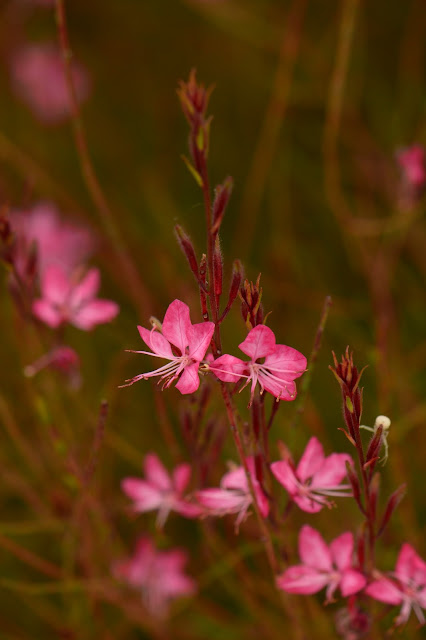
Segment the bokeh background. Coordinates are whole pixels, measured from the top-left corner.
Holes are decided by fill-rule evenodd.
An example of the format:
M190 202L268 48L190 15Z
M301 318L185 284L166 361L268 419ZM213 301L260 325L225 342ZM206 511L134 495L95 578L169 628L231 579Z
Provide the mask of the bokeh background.
M286 405L280 412L270 438L286 440L299 456L311 434L319 436L328 450L349 450L343 435L339 391L328 366L333 349L339 356L349 344L359 366L369 365L364 374L364 421L371 426L379 413L392 419L389 460L383 471L384 497L405 481L409 490L379 551L384 568L392 569L401 542L408 541L425 557L426 495L424 481L426 326L425 300L426 240L421 193L407 202L406 186L395 156L399 149L425 142L425 65L426 17L423 0L400 2L347 0L323 2L262 0L65 1L71 51L91 76L91 94L81 108L90 157L112 213L113 232L99 213L83 178L70 122L46 126L14 92L9 68L15 51L26 42L57 41L54 8L17 0L2 0L0 7L0 206L23 209L40 200L52 200L68 220L88 225L99 239L96 261L103 273L102 295L117 301L122 309L117 320L90 333L67 327L67 340L81 355L83 384L78 393L68 389L61 378L47 371L28 381L21 371L43 352L38 333L17 314L5 285L2 289L1 447L0 628L0 638L245 638L282 636L289 621L277 600L255 538L237 539L230 524L219 523L209 548L198 525L173 518L159 539L161 545L180 545L192 551L188 571L200 581L199 596L174 608L170 624L150 621L125 591L98 592L83 579L110 582L109 565L131 550L138 535L154 529L152 516L133 517L119 488L122 476L138 474L144 453L155 450L167 465L189 456L178 420L185 402L175 389L162 395L149 382L118 390L118 385L147 367L146 360L123 350L142 348L136 327L155 315L161 319L170 301L178 297L191 305L193 321L200 317L196 287L172 230L176 222L184 226L201 256L205 240L202 196L179 156L186 151L187 127L176 97L177 84L195 66L199 81L216 85L209 105L212 115L210 166L213 185L232 175L236 184L222 229L222 245L228 281L233 258L241 258L250 281L262 273L263 302L278 341L310 354L326 295L333 301L302 415L295 415L300 405ZM101 400L106 398L109 406L105 435L97 460L94 486L85 493L76 482L69 459L85 460L89 455ZM316 629L314 637L336 637L332 610L323 611L321 596L303 604L305 630ZM352 504L317 518L316 523L329 538L339 534L343 517L356 528L359 518ZM225 348L233 353L246 332L236 304L224 328ZM37 568L25 552L61 568L63 579ZM141 281L132 283L122 268L124 254ZM225 440L223 460L235 458L231 439ZM421 637L413 620L404 637ZM221 408L213 399L212 417ZM294 521L289 540L297 540Z

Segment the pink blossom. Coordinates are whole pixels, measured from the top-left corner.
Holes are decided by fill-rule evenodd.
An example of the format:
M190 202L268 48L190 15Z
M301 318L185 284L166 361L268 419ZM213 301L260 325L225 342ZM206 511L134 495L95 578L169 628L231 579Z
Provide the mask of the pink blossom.
M241 378L247 378L245 386L251 382L251 402L258 382L262 393L267 391L280 400L293 400L296 396L296 387L294 380L302 375L306 368L307 360L298 350L285 345L277 344L273 331L265 325L257 325L248 334L246 338L238 347L252 359L247 362L228 354L218 357L209 367L219 379L226 382L236 382ZM257 361L264 358L263 362Z
M220 483L220 488L208 488L197 492L196 497L199 503L205 508L208 515L218 516L222 516L233 513L239 513L235 525L237 531L239 526L247 516L247 512L253 501L244 467L240 466L230 471L223 476ZM254 459L251 457L247 459L247 463L251 477L257 503L260 512L263 517L267 517L269 510L269 506L268 501L255 475Z
M312 437L309 441L297 467L290 458L272 463L270 467L273 474L289 493L291 497L302 510L311 513L319 512L325 506L333 506L326 496L344 497L352 495L350 484L339 484L346 475L346 462L352 463L351 457L347 454L338 454L334 453L325 458L323 447L316 437Z
M162 528L171 510L189 518L197 517L202 512L198 506L190 503L185 499L183 494L190 480L191 468L189 464L181 464L176 467L172 474L169 474L157 456L151 453L146 455L144 462L145 481L132 477L125 478L122 483L122 488L126 495L134 501L134 510L138 512L145 512L158 509L157 525Z
M405 543L401 548L397 561L395 571L389 575L393 578L382 577L372 582L366 587L365 592L373 598L385 603L395 605L402 605L399 616L395 619L397 625L404 624L408 619L413 609L421 625L425 624L425 617L422 610L426 608L426 564L409 544Z
M27 377L32 377L42 370L48 368L59 372L68 378L70 386L75 389L79 387L81 383L80 368L80 358L74 349L65 345L61 345L52 349L47 353L43 355L31 364L25 367L24 372Z
M179 377L176 387L183 395L195 392L199 386L199 366L205 355L206 351L210 344L214 330L214 324L210 322L191 324L189 307L180 300L175 300L168 306L160 332L155 324L150 331L138 325L138 329L141 337L152 351L131 351L135 353L140 353L168 360L168 363L153 371L138 375L126 382L125 386L131 385L135 382L155 376L160 376L160 380L164 380L163 388L167 388Z
M347 532L334 539L328 547L320 533L308 525L303 525L299 535L299 554L302 564L289 567L283 574L277 577L277 586L286 592L298 594L313 594L326 587L326 602L332 601L335 592L338 587L344 597L352 595L363 589L366 583L366 579L362 573L353 567L352 561L354 542L352 533Z
M49 202L39 202L29 209L24 211L15 210L11 212L10 219L11 227L15 235L15 267L22 276L34 245L36 250L38 271L41 276L50 264L59 265L67 274L71 274L77 267L82 265L93 251L93 238L87 229L73 225L61 219L55 205Z
M399 151L396 156L399 165L403 173L404 180L416 189L420 189L426 184L426 155L425 148L418 144L416 144Z
M92 268L78 281L66 274L61 267L52 264L45 271L41 278L41 298L34 301L32 309L35 316L52 328L57 328L64 323L69 323L83 330L91 330L97 325L111 321L119 313L119 306L111 300L97 299L96 295L100 285L100 274L98 269Z
M28 45L16 51L11 61L10 70L14 91L18 97L30 107L37 118L44 123L58 123L70 116L70 98L65 75L64 67L60 52L55 46L49 43ZM89 96L90 84L87 72L81 65L72 61L72 72L77 99L81 103Z
M170 602L181 596L192 596L196 590L195 581L184 573L184 566L187 562L187 554L181 548L168 551L157 551L149 539L141 538L137 543L135 553L130 559L117 563L113 568L114 575L141 591L142 597L147 610L155 617L161 618L167 615Z

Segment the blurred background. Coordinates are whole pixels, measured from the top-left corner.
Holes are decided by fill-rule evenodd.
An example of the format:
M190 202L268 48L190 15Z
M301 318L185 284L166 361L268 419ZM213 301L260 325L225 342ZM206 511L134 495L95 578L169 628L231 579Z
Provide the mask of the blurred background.
M196 285L172 231L179 222L191 236L199 258L205 249L203 196L180 158L186 152L188 130L176 96L177 83L196 67L198 81L215 87L208 110L212 114L210 168L213 186L231 175L235 182L221 234L227 281L233 259L241 258L249 281L262 274L263 304L278 341L310 354L326 296L333 301L304 405L288 404L278 414L271 438L288 442L298 458L311 434L318 435L328 452L348 450L349 445L338 429L342 424L339 388L328 369L333 349L339 358L349 344L358 367L369 365L364 374L364 423L371 426L379 413L391 417L389 460L383 471L384 497L405 481L409 490L379 551L383 568L392 569L401 543L408 540L425 558L426 495L423 484L426 364L425 306L426 242L423 189L426 170L421 150L417 180L401 159L406 150L426 142L425 106L426 20L423 0L365 3L355 0L321 2L264 0L64 1L72 60L82 68L81 117L92 164L107 204L107 216L86 183L69 116L50 119L23 88L16 56L32 45L59 47L54 7L48 1L0 0L0 190L2 210L27 210L40 201L52 201L67 221L90 228L98 244L93 262L102 270L101 296L117 301L122 311L114 321L89 333L67 326L66 339L80 355L82 384L78 391L70 389L56 373L45 371L27 380L22 369L42 355L44 338L17 312L6 285L2 289L2 361L0 403L2 484L0 638L236 638L273 637L290 622L275 593L248 521L248 538L234 537L232 522L210 526L211 548L203 540L203 529L174 515L158 538L160 546L185 546L191 553L187 571L200 583L198 597L177 604L169 621L158 621L138 609L138 596L119 589L110 576L111 563L131 552L138 535L155 531L153 514L134 517L119 487L123 476L139 474L144 453L155 450L167 467L190 456L179 421L190 404L175 389L162 394L148 381L120 391L123 381L147 369L147 358L123 351L143 348L135 325L147 326L151 315L162 319L168 304L177 297L190 304L193 323L201 319ZM72 466L90 458L98 431L100 400L108 400L108 416L92 485L83 491ZM303 598L305 632L316 628L316 637L338 637L331 610L321 608L322 598ZM359 517L351 504L321 515L314 522L329 540L340 533L343 517L357 526ZM235 354L246 332L237 303L223 328L225 350ZM225 438L222 460L236 459L231 438ZM213 397L209 418L223 422L219 400ZM297 525L305 521L297 513L288 537L295 548ZM43 72L34 71L33 85L44 88ZM413 619L405 637L421 637ZM222 474L211 471L211 486Z

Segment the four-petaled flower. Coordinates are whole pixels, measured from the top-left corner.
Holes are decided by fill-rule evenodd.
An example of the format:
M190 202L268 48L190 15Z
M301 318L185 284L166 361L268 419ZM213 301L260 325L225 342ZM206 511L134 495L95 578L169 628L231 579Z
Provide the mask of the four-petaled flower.
M177 466L170 476L159 459L155 454L147 454L144 461L145 480L132 477L125 478L122 482L123 492L134 501L134 510L138 512L145 512L158 509L157 526L161 528L165 523L170 511L175 511L184 516L190 518L197 517L201 512L200 507L190 503L184 499L183 493L189 482L191 473L191 466L185 463Z
M285 345L277 344L273 331L265 325L257 325L248 334L246 338L238 347L252 359L248 362L227 354L221 356L208 366L220 380L227 382L236 382L241 378L247 378L245 386L251 382L251 403L258 382L262 393L267 391L280 400L293 400L296 396L296 386L294 380L302 375L306 369L307 361L304 355L295 349ZM263 362L257 361L264 358Z
M168 387L179 377L176 387L183 395L195 392L199 386L199 366L205 355L206 351L210 344L214 330L214 324L210 322L204 322L196 324L191 324L189 307L180 300L174 300L169 306L164 317L161 333L156 326L150 331L138 325L138 329L141 337L152 352L142 351L131 351L165 359L171 362L151 372L140 374L129 380L123 386L128 386L140 380L155 376L160 376L160 380L164 380L164 388Z
M372 582L366 587L365 592L371 597L385 603L395 605L402 605L399 616L395 620L397 625L404 624L408 619L413 609L421 625L425 624L425 617L422 610L426 608L426 564L409 544L405 543L401 548L397 561L395 571L390 574L392 579L384 576Z
M334 453L325 458L323 447L316 437L312 437L309 441L296 469L291 459L278 461L271 464L271 471L277 479L289 493L291 497L302 510L311 513L319 512L325 506L332 506L326 496L352 496L350 484L340 484L346 473L346 462L352 463L351 457L347 454L340 454Z
M363 589L366 583L366 578L361 572L353 567L352 559L354 542L352 533L347 532L334 539L328 547L320 533L306 524L301 530L299 536L299 554L302 564L289 567L283 574L277 577L277 586L287 592L297 594L313 594L326 587L326 602L332 601L334 593L338 587L344 597L354 594Z
M253 501L244 467L240 466L230 471L223 476L220 483L220 488L209 488L196 492L196 498L206 511L207 515L223 516L227 514L238 513L235 525L236 531L242 521L246 518L247 512ZM251 478L258 507L260 512L263 517L267 517L269 510L269 506L268 501L255 475L255 467L253 457L247 458L247 463Z
M72 276L70 277L57 264L51 264L41 276L41 288L42 298L35 300L32 307L34 315L53 329L67 322L83 330L92 330L96 325L109 322L119 313L119 306L111 300L97 299L96 295L100 285L100 277L99 270L95 268L90 269L79 281L75 281Z
M117 563L113 568L113 572L116 577L125 581L132 586L140 590L147 610L155 617L161 618L167 615L170 602L181 596L189 596L194 594L196 590L195 581L184 573L184 566L187 561L187 555L183 550L177 549L166 551L157 551L148 538L142 538L138 541L134 555L130 559Z

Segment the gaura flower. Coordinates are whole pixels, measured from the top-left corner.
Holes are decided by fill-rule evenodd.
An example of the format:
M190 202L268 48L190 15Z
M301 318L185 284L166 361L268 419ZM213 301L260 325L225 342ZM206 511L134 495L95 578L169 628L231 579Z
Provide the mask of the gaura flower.
M304 355L295 349L285 345L277 344L273 331L265 325L256 325L248 334L246 338L239 346L240 350L252 359L247 362L231 355L225 354L216 359L208 366L220 380L227 382L236 382L241 378L246 378L245 387L251 382L251 404L257 383L259 383L261 393L267 391L279 400L293 400L296 396L296 386L294 380L302 375L306 369L307 361ZM264 359L262 363L258 361Z
M90 269L78 282L71 277L67 276L61 267L53 264L46 269L41 278L41 289L42 297L34 301L32 309L35 316L52 328L57 328L64 323L69 323L83 330L92 330L96 325L109 322L119 313L119 306L111 300L97 299L96 295L100 285L100 277L99 270L95 268Z
M352 533L347 532L334 539L328 547L318 531L307 525L303 525L299 535L299 554L302 564L289 567L283 574L277 577L277 586L288 593L301 594L314 594L326 586L326 603L331 602L338 587L344 597L352 595L363 589L366 583L366 578L361 572L353 567L352 559L354 542Z
M151 351L130 351L134 353L140 353L168 360L168 363L151 372L140 374L129 380L123 386L128 386L140 380L158 376L164 381L163 388L167 388L178 378L176 387L183 395L195 392L199 386L199 367L213 336L214 328L214 322L204 322L196 324L191 324L189 307L180 300L175 300L168 306L160 332L155 324L151 331L138 325L138 329L141 337Z
M193 595L196 590L195 581L184 573L184 566L187 562L187 555L183 550L177 549L166 551L160 551L156 550L150 540L146 538L142 538L138 541L134 555L130 559L117 563L113 568L114 575L140 591L146 608L154 617L162 618L167 615L171 601L179 597Z
M230 471L223 476L220 483L220 488L208 488L197 492L196 497L198 501L204 508L207 515L220 516L233 513L239 513L234 526L238 530L239 526L247 516L247 512L253 501L244 467L240 466ZM254 459L250 457L247 462L252 481L257 504L260 512L263 517L267 517L269 510L269 506L268 501L255 475Z
M404 624L408 619L413 609L421 625L425 625L425 617L422 609L426 609L426 564L408 543L402 545L396 564L395 572L389 574L391 578L384 576L372 582L366 587L365 592L371 597L385 603L395 605L402 605L398 616L395 621L397 625Z
M346 468L346 462L353 463L351 458L347 453L340 454L334 453L325 458L323 447L316 437L312 437L309 441L296 469L292 459L283 460L272 463L270 467L273 474L289 493L291 497L302 510L311 513L319 512L325 506L333 506L327 497L350 497L352 493L350 484L340 484L347 473Z
M145 456L144 464L145 480L132 477L125 478L122 482L122 488L125 494L134 501L134 511L139 512L145 512L158 509L157 526L161 528L164 524L170 512L174 511L188 518L197 517L201 512L200 507L185 500L183 494L190 480L191 468L189 464L179 464L170 475L157 456L152 453Z

